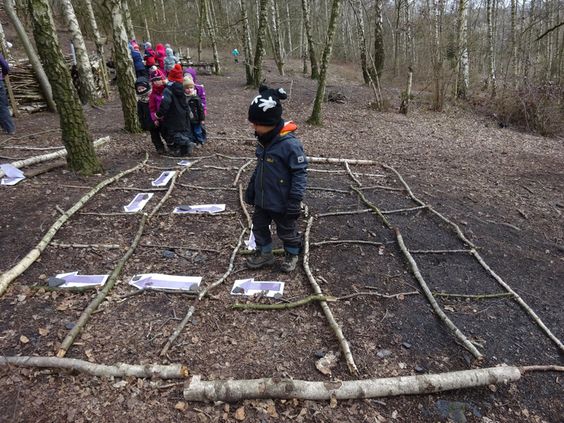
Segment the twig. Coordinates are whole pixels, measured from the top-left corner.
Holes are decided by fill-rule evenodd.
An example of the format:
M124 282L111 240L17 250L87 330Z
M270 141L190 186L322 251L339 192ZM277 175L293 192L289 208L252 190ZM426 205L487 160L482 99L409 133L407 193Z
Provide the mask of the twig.
M237 304L232 305L233 309L243 310L247 309L252 310L278 310L294 308L316 301L334 301L338 300L335 297L323 295L315 294L293 302L273 304L259 304L255 303Z
M160 365L156 364L150 365L145 364L141 365L132 365L123 363L119 363L115 365L108 365L92 363L87 361L71 358L32 356L20 356L14 357L0 356L0 366L12 365L26 367L54 368L74 370L96 376L107 377L116 377L159 378L163 379L186 378L190 375L187 366L177 364L165 365Z
M380 212L384 215L389 214L390 214L407 212L419 210L428 208L426 207L428 206L419 206L415 207L407 208L392 210L386 210Z
M345 161L344 164L347 172L351 178L356 183L358 187L362 187L362 184L358 178L353 174L347 161Z
M380 242L371 241L363 240L326 240L322 241L314 242L310 243L311 247L318 246L334 244L365 244L379 246L384 245L384 243Z
M512 293L505 293L483 294L460 294L450 293L438 292L434 291L433 294L440 297L446 297L474 299L488 299L506 297L512 296Z
M357 188L352 186L351 185L351 189L357 193L364 203L374 211L380 218L387 228L392 229L391 225L386 218L381 212L379 208L367 200L363 193Z
M520 371L525 373L530 372L541 371L560 372L564 372L564 366L556 365L531 365L529 366L525 366L519 367Z
M174 250L178 249L183 250L198 251L214 253L220 253L220 251L216 249L209 249L198 247L183 246L167 245L162 245L142 243L138 246L142 247L153 248L159 248L163 249Z
M378 189L392 191L405 191L401 188L392 187L380 185L374 185L372 186L363 187L360 189L365 190Z
M32 136L38 135L54 131L61 130L58 128L54 128L34 133L20 136L16 137L10 137L4 140L0 143L0 146L6 143L11 140L18 140L26 138L30 138Z
M212 165L203 165L202 168L206 169L225 170L238 170L238 168L236 167L231 166L229 167L224 167ZM193 170L200 170L200 168L197 168Z
M323 191L332 192L349 194L351 192L350 191L338 189L331 188L317 187L313 187L309 186L305 188L307 189L305 190L312 191Z
M103 216L135 216L143 212L81 212L78 214L82 215Z
M85 189L89 189L93 188L89 186L73 185L69 185L65 184L64 185L60 185L58 186L68 188Z
M60 150L61 148L60 146L54 147L39 147L19 146L4 146L0 148L9 149L29 150L37 151L54 150Z
M0 276L0 297L4 293L11 282L28 268L41 254L48 245L62 225L87 202L91 198L104 187L118 180L122 177L135 171L144 166L147 160L147 156L144 161L136 166L103 181L97 185L80 199L79 201L56 220L41 240L20 262Z
M133 253L138 244L143 232L145 224L148 219L148 214L143 214L135 237L127 252L125 254L119 261L108 278L103 289L98 292L98 294L82 313L78 321L63 341L57 353L57 357L64 357L78 335L90 318L92 314L104 300L109 292L113 287L121 273L123 267L129 258Z
M255 158L249 157L230 156L223 154L219 153L215 153L216 156L219 157L231 160L252 160ZM255 139L252 140L255 141Z
M364 214L372 211L372 209L363 209L359 210L343 211L338 212L334 212L320 213L315 216L317 217L338 216L343 215Z
M236 190L235 188L227 187L208 187L195 185L189 184L185 184L177 183L178 186L191 189L206 190L210 190L208 191L215 190L222 190L222 191L226 190L233 191L231 190Z
M422 206L426 206L428 210L434 214L442 220L452 226L455 230L459 238L469 246L473 248L477 248L463 233L458 225L451 221L433 208L429 205L423 202L416 197L409 186L398 171L394 168L390 166L383 165L383 167L392 171L396 175L407 191L409 196L417 203Z
M412 254L440 254L459 253L471 253L471 250L459 249L454 249L452 250L410 250L411 255Z
M250 229L252 226L252 220L247 209L243 196L243 189L242 184L239 184L238 191L239 189L239 201L247 221L247 227Z
M114 244L84 244L74 243L68 244L70 243L64 243L56 241L52 241L50 245L54 247L63 248L89 248L112 249L120 249L121 247L120 245Z
M243 238L247 230L245 227L242 231L239 237L238 242L233 251L230 260L227 270L221 278L202 290L189 308L185 316L170 336L160 352L160 356L165 356L176 339L180 334L188 322L195 311L195 307L198 303L210 290L219 285L231 274L234 266L234 261L243 242Z
M250 160L240 167L234 180L232 186L235 187L237 186L239 179L243 171L248 167L256 161L254 160Z
M353 374L358 374L359 372L351 352L348 342L344 336L341 328L336 321L329 307L325 301L320 301L320 304L326 317L338 340L350 372ZM314 277L309 266L309 256L310 242L309 238L314 219L313 215L308 220L304 238L304 251L303 264L304 270L315 293L319 295L323 295L322 291Z
M400 232L398 228L395 228L395 232L400 248L408 262L415 277L418 281L424 293L437 315L463 344L474 356L477 359L482 359L483 355L478 350L454 324L443 311L438 304L420 272L417 264L406 247Z
M117 190L128 191L152 192L165 191L168 189L166 188L153 188L155 187L147 188L127 187L110 187L112 188L108 188L108 190L112 190L119 191Z
M540 327L546 334L546 335L555 342L561 352L564 352L564 346L560 340L554 335L542 321L538 316L514 290L499 276L487 265L480 255L476 250L472 250L471 253L477 260L481 265L493 278L511 294L515 300L529 315Z
M368 292L358 292L339 297L337 297L337 300L343 300L356 297L357 296L377 296L383 298L394 298L398 299L402 296L413 295L417 295L421 294L418 291L406 292L394 294L383 294L373 291ZM376 289L373 287L366 287L372 289Z

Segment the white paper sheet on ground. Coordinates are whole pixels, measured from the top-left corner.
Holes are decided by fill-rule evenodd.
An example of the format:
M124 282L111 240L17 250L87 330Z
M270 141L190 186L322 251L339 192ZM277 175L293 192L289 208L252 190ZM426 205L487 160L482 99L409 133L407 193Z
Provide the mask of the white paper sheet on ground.
M183 205L176 207L173 211L173 213L177 213L181 214L188 213L208 213L212 214L221 212L225 211L226 205L224 204L203 204L199 205Z
M129 284L138 288L139 289L163 289L187 291L198 291L202 278L203 277L185 276L179 276L154 273L148 274L140 274L133 276L129 283Z
M136 195L132 201L126 206L124 206L124 211L132 213L135 212L142 210L147 203L152 197L155 194L151 193L141 193Z
M4 172L6 176L1 179L0 184L3 185L14 185L16 184L25 178L24 174L21 170L10 164L6 163L7 164L0 164L0 167Z
M188 160L182 160L178 162L177 165L182 166L188 166L192 163Z
M162 172L160 176L156 179L152 181L152 186L159 187L166 186L168 183L176 173L176 171L164 171L166 172Z
M283 295L284 287L284 282L274 281L255 281L253 277L249 279L236 280L231 291L231 295L237 295L252 296L261 293L267 297L275 297L279 298Z
M248 250L256 250L256 242L253 231L251 226L251 232L248 240L244 241L245 244Z
M79 275L78 272L72 272L70 273L65 273L56 275L56 278L63 279L66 281L64 284L58 286L58 288L85 287L90 286L103 286L106 282L109 276L110 275Z

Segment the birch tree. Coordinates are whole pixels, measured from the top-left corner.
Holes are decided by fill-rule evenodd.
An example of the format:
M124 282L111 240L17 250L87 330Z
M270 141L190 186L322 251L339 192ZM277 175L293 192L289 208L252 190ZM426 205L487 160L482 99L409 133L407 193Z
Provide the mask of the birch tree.
M284 76L284 55L283 48L281 40L279 22L279 17L277 5L275 0L270 0L271 18L272 25L267 28L271 30L270 34L274 53L275 62L277 66L280 75Z
M105 97L109 99L109 87L108 74L106 66L105 56L104 49L104 43L101 36L98 26L95 14L93 9L91 0L84 0L88 18L90 24L90 28L94 37L94 41L96 46L98 56L100 59L100 71L103 87Z
M493 17L494 13L493 0L486 0L486 7L487 29L487 54L488 70L487 85L490 90L491 97L496 97L496 74L495 61L494 40Z
M18 34L21 43L25 50L45 100L50 111L55 112L57 107L53 99L53 97L51 85L42 65L38 55L30 41L24 28L15 10L14 4L14 0L6 0L4 4L6 12Z
M118 89L121 102L125 125L126 130L133 133L141 131L137 114L137 101L134 87L135 79L132 60L128 46L128 40L123 19L120 0L103 0L103 6L105 10L107 19L110 24L112 32L114 51L114 60L116 68L116 73Z
M468 44L468 0L459 0L458 8L457 27L458 66L457 69L456 96L461 99L465 99L468 95L469 83L469 67Z
M374 27L374 66L378 77L381 78L384 66L385 60L384 38L383 23L383 14L382 12L383 0L375 0L374 7L375 26Z
M76 56L76 62L77 69L80 79L80 83L81 89L79 93L83 103L96 103L97 99L96 88L92 71L92 67L82 33L73 7L70 0L59 0L61 5L65 22L71 34Z
M443 64L442 60L440 28L441 24L440 22L441 16L441 0L432 0L433 8L431 22L432 35L433 79L434 84L433 103L432 108L437 111L441 111L443 107L442 82Z
M262 60L265 52L264 41L266 33L266 27L268 24L267 14L268 0L260 0L258 12L258 24L256 44L254 58L253 71L254 85L257 89L262 81Z
M242 26L243 28L242 35L242 39L244 59L245 70L246 78L246 85L253 86L253 71L251 63L252 63L251 40L247 10L246 0L240 0L239 4L240 6Z
M128 2L127 0L121 0L121 7L123 19L123 21L125 25L125 29L127 34L128 40L132 39L136 39L136 37L131 18Z
M70 72L66 65L63 54L60 48L50 5L48 0L28 0L28 6L33 28L34 39L52 85L54 99L59 113L63 142L67 151L67 164L70 169L85 175L89 175L102 172L102 167L96 156L80 100L72 82Z
M203 0L203 6L205 17L205 21L207 29L208 34L212 45L214 66L214 74L220 74L221 72L217 43L215 28L216 26L214 22L212 25L212 16L209 0ZM213 21L215 22L215 18Z
M356 22L357 34L359 38L360 59L363 78L365 83L368 84L370 80L368 60L367 59L367 51L365 31L365 26L364 17L363 13L361 0L350 0L351 7L352 7Z
M316 125L321 125L321 115L323 100L324 102L326 84L327 72L329 62L332 52L337 21L341 4L341 0L333 0L329 24L327 31L326 45L325 46L322 58L320 73L316 95L314 104L312 114L308 120L308 123Z
M308 47L308 54L310 59L311 75L311 79L319 79L319 71L316 52L315 49L315 44L313 39L312 28L310 18L310 11L309 4L310 0L302 0L302 5L303 19L307 41Z

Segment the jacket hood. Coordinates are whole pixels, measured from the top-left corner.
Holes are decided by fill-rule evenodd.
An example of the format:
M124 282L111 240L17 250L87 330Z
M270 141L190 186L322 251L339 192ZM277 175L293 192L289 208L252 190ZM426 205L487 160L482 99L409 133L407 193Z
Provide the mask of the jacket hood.
M188 67L185 71L185 73L189 73L192 77L193 82L196 83L197 81L197 73L196 69L192 67Z
M173 50L170 48L166 48L166 56L172 58L173 58Z
M292 121L286 121L280 132L280 136L283 136L288 134L289 133L294 132L298 128L296 124Z

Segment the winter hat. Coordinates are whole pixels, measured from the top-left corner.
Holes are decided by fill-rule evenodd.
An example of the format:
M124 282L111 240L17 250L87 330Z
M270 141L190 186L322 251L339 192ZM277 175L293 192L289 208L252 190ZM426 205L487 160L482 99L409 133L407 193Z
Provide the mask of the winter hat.
M146 94L151 91L151 86L148 79L145 77L140 77L136 80L135 84L135 88L137 95L142 95Z
M175 64L175 65L170 71L168 75L168 77L169 81L183 83L183 77L182 68L180 64Z
M147 41L146 43L145 41L144 48L146 50L152 48L152 44L151 43Z
M192 75L186 74L184 76L183 82L183 86L185 89L188 88L194 88L195 85L191 76Z
M150 81L153 82L157 81L158 80L165 80L166 78L165 74L160 69L155 66L153 71L150 74Z
M145 65L148 67L154 66L156 64L154 56L147 56L145 60Z
M281 119L283 109L280 100L286 99L287 95L283 88L275 89L262 85L259 89L259 95L256 96L251 103L248 113L248 120L252 123L270 126L271 125L276 125Z

